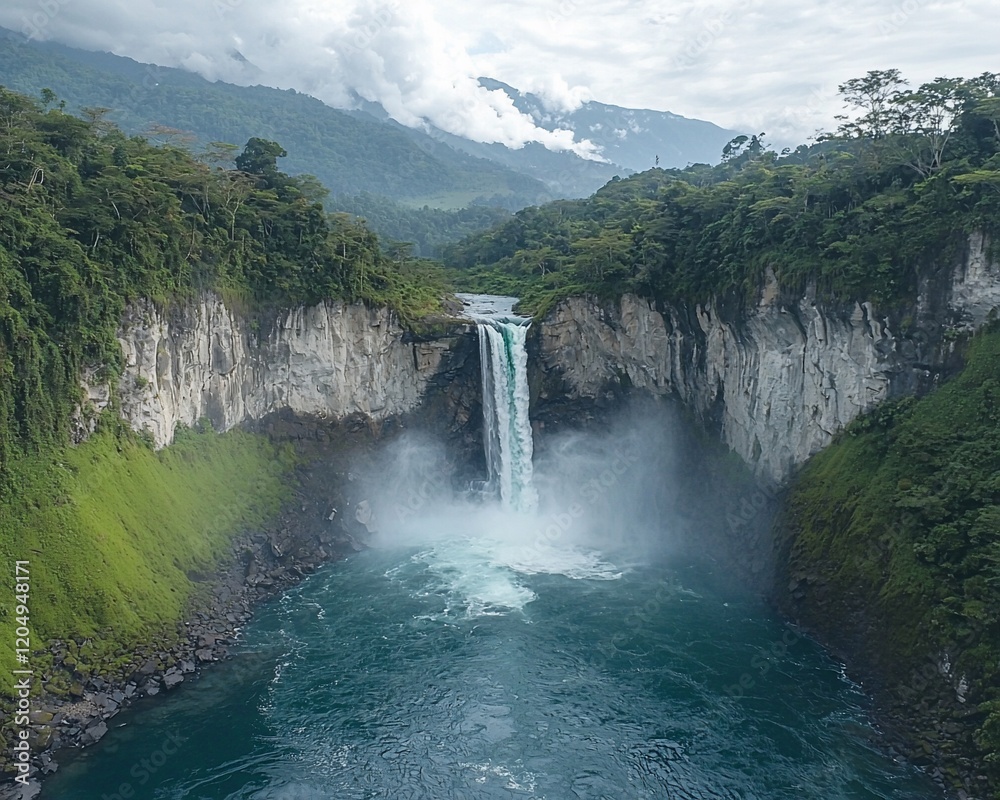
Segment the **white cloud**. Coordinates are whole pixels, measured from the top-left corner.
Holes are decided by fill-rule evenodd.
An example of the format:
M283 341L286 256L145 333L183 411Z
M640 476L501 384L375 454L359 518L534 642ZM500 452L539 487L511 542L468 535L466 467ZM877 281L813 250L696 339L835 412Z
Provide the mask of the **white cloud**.
M554 150L571 150L587 157L597 156L594 146L585 141L577 142L570 131L550 132L535 126L534 122L515 108L510 97L501 90L490 91L478 85L476 65L458 41L434 18L426 2L411 0L406 4L377 1L358 3L345 25L335 27L324 41L325 47L336 57L339 79L365 99L380 102L393 117L404 124L415 127L427 122L445 131L483 142L498 142L517 149L529 141L537 141Z
M668 4L655 0L561 0L543 5L526 0L511 0L473 9L454 0L438 3L457 28L474 31L477 25L490 26L509 45L504 51L480 55L481 71L517 86L526 85L534 76L559 74L572 84L587 86L595 99L626 106L667 110L742 130L768 132L770 140L790 144L802 142L819 128L831 128L841 107L837 85L873 69L897 67L916 84L941 75L966 76L1000 70L1000 56L995 45L1000 29L992 0L891 0L887 3L871 3L866 0L716 0L673 0Z
M539 96L548 111L565 114L570 113L578 109L586 102L592 99L590 89L584 86L570 86L559 73L540 77L533 77L517 87L523 91L531 92Z
M897 67L916 84L941 75L964 76L1000 70L996 46L998 24L992 0L896 0L890 5L857 0L719 0L710 4L692 0L606 0L509 0L473 4L460 0L290 0L280 5L267 0L6 0L0 10L0 24L91 49L102 49L170 66L183 65L211 78L294 87L337 105L349 104L352 91L382 103L399 120L413 125L425 120L454 133L515 146L537 140L552 148L593 154L593 147L562 132L546 133L516 111L502 94L480 88L473 78L483 74L540 94L552 110L569 110L590 97L619 105L667 110L748 131L767 131L772 142L793 144L804 140L818 128L829 128L840 109L836 86L871 69ZM262 70L263 79L230 56L234 48Z

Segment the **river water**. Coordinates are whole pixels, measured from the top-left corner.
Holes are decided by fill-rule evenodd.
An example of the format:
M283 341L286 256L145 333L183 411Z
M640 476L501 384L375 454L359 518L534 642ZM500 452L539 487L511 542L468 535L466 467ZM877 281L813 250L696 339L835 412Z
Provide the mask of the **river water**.
M435 540L373 549L328 568L263 610L247 631L239 655L173 696L132 713L94 749L63 769L46 787L45 797L84 800L131 796L159 800L293 800L368 798L756 798L771 800L893 798L904 800L939 796L926 780L876 749L862 694L820 648L773 618L763 604L722 592L696 571L662 564L621 569L596 552L544 553L527 560L508 542L451 534Z

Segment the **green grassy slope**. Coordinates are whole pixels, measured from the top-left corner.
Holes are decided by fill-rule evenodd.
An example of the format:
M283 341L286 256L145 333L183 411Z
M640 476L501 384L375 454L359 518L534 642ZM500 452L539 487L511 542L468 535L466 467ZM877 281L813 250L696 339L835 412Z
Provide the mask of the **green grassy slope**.
M12 575L15 560L30 561L30 622L32 649L41 650L51 640L90 640L78 655L82 671L112 668L122 652L174 627L195 589L189 572L211 570L228 551L234 534L258 526L275 514L287 492L287 483L294 461L290 448L277 448L262 437L239 432L225 434L182 432L172 446L157 453L133 437L104 429L83 445L17 463L13 490L0 498L0 565ZM5 596L0 599L0 694L8 695L12 683L14 628L13 580L4 580ZM31 662L36 669L45 666L44 655Z
M897 701L914 707L929 699L921 696L923 667L948 661L955 689L962 675L969 686L961 717L972 723L980 760L1000 786L1000 331L976 335L969 348L967 365L959 376L922 400L885 406L852 424L830 447L812 459L792 487L779 537L789 552L784 576L795 599L789 602L793 613L836 645L850 649L880 675Z

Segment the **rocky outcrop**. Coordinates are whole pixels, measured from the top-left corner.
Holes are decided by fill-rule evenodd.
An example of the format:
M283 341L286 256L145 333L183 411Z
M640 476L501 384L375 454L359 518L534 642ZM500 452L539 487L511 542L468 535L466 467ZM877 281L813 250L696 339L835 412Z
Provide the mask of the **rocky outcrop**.
M754 308L730 311L717 301L686 307L660 307L632 295L611 307L582 297L565 300L539 325L537 344L542 372L540 403L555 393L592 401L625 388L676 396L707 424L764 479L778 484L859 414L889 397L927 390L947 368L950 352L948 332L977 328L1000 306L1000 267L988 258L987 242L976 235L954 268L925 276L918 301L912 308L883 314L869 302L841 305L822 302L813 289L792 297L781 291L770 274Z
M158 448L171 443L177 425L191 426L206 417L219 432L283 409L306 415L339 419L358 413L375 422L412 411L422 400L429 384L447 365L447 355L464 329L458 324L450 334L421 341L405 333L389 309L330 302L285 312L269 319L235 313L217 297L210 295L182 309L164 312L147 302L129 308L119 334L126 368L119 384L122 415L136 431L148 431Z

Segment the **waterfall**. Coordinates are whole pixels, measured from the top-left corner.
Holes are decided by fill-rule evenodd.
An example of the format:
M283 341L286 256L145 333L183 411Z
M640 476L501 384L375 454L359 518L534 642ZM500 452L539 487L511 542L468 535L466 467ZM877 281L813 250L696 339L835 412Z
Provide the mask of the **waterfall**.
M480 348L483 393L484 431L484 448L488 472L488 489L498 495L504 507L526 512L536 507L537 497L532 480L532 433L529 416L529 393L527 381L527 359L525 343L530 320L513 315L510 311L514 298L486 298L482 296L460 296L471 308L467 312L477 322ZM483 306L490 301L497 303L501 307Z

